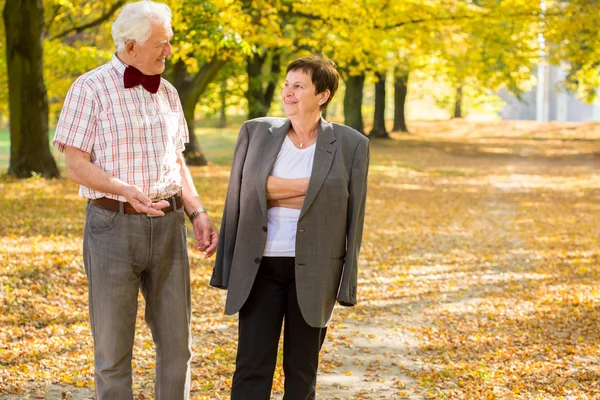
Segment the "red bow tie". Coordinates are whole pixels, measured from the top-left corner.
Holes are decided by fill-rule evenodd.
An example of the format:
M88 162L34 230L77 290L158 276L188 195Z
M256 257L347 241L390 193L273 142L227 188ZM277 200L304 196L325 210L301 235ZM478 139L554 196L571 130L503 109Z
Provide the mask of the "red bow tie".
M157 92L160 86L161 78L160 74L151 76L145 75L140 71L136 68L131 66L127 66L125 70L124 77L124 88L131 88L136 86L140 84L148 91L153 94Z

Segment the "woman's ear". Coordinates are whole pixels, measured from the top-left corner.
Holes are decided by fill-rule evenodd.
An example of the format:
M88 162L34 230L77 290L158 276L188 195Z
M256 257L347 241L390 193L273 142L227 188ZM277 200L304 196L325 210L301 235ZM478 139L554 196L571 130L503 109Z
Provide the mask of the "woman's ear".
M321 105L325 104L329 98L331 93L329 89L327 89L327 90L319 94L320 97L318 101L318 104Z

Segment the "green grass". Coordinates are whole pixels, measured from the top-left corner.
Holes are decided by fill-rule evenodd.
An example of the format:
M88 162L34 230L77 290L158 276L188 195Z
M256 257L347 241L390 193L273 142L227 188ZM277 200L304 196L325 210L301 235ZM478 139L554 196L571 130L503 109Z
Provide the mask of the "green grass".
M196 136L199 142L201 148L210 163L222 165L230 165L232 158L234 149L238 134L238 128L201 128L196 130Z
M4 129L0 129L0 173L6 172L8 168L10 159L10 134L9 130ZM52 146L51 147L51 142L53 138L55 129L51 128L48 134L49 142L52 154L57 162L60 168L64 168L64 156L57 150Z
M10 135L8 130L0 129L0 170L3 170L7 168L9 163L10 145Z
M221 129L215 128L204 128L196 129L196 135L202 150L210 163L225 165L230 165L237 137L238 127ZM10 157L10 134L8 130L0 129L0 173L4 172L8 169ZM49 140L52 153L59 166L64 169L64 156L50 144L54 135L54 129L49 130Z

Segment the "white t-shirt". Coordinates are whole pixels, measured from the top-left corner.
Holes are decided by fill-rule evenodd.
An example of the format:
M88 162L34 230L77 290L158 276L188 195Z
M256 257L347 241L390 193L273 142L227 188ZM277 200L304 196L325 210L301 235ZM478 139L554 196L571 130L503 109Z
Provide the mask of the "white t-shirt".
M263 256L282 257L295 257L295 248L297 225L300 213L300 210L281 207L273 207L268 209L267 214L268 223L267 240ZM291 179L311 177L316 144L314 144L304 149L297 149L287 135L276 159L271 175L282 178Z

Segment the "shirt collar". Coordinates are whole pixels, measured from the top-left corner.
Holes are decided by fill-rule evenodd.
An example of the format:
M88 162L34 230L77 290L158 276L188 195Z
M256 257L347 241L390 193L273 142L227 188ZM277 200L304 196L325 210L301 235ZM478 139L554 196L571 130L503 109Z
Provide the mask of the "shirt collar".
M115 53L111 61L111 65L118 71L121 76L125 76L124 75L125 70L128 65L121 61Z

